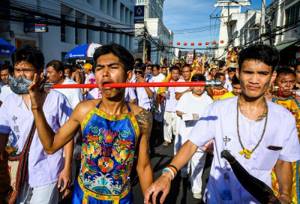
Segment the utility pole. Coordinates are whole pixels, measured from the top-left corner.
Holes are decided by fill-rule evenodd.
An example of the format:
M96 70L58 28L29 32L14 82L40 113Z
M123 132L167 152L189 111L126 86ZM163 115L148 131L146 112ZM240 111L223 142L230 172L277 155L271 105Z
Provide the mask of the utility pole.
M144 63L145 63L147 58L146 54L147 56L146 45L146 40L147 34L145 24L144 24L143 39L143 55L142 53L143 57L142 58Z
M266 27L266 21L265 23L266 19L265 20L266 12L266 0L262 0L261 9L261 20L260 24L261 22L260 35L260 39L261 43L264 43L265 37L262 36L265 35Z

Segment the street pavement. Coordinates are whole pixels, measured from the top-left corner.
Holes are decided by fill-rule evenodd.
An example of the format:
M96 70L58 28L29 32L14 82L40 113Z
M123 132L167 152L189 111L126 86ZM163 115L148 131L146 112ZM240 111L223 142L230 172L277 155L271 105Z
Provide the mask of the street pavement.
M163 203L168 204L198 204L202 203L201 200L195 199L193 198L190 185L188 179L183 179L179 176L177 176L172 182L171 190L165 202ZM151 162L154 173L154 177L156 178L160 176L161 174L162 169L168 164L169 164L173 156L173 145L170 145L166 147L161 145L155 148L155 153L151 158ZM133 188L134 202L134 204L142 204L143 202L143 198L139 184L137 180L135 180ZM207 175L209 171L207 167L204 174Z

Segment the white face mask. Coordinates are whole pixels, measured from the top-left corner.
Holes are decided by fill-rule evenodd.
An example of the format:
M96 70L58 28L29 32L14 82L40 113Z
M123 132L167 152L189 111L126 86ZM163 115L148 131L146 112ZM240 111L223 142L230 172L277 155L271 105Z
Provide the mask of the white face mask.
M9 77L8 82L9 80L9 85L12 91L17 94L27 94L29 93L28 90L29 85L33 82L32 81L27 79L24 77L19 77L17 78L13 77Z

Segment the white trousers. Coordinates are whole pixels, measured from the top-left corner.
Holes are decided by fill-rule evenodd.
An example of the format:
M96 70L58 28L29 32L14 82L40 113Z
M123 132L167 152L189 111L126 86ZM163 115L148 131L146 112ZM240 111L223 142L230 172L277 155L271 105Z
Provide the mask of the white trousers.
M17 202L19 204L57 204L59 200L59 194L57 186L57 182L50 184L44 186L32 188L33 187L30 187L28 183L24 184L21 193L18 197Z
M182 146L187 140L188 139L180 134L176 134L178 135L175 135L174 144L174 156L175 156ZM183 166L180 171L181 171L181 177L187 177L190 171L190 165L188 164L184 166Z
M202 176L206 158L206 153L201 150L198 147L198 149L190 161L190 166L191 174L190 179L192 187L192 192L195 193L201 193L202 189Z
M165 111L164 114L164 140L167 142L171 143L172 139L172 135L177 135L177 116L175 112L169 112Z

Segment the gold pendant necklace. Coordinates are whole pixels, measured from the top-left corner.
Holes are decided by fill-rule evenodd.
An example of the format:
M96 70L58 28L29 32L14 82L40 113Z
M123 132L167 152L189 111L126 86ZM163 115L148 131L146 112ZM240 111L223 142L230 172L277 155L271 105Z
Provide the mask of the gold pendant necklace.
M267 124L268 118L268 106L265 100L266 108L266 113L264 114L266 118L265 121L262 133L260 138L258 142L252 150L245 148L241 140L239 128L239 103L237 100L237 133L240 145L241 145L242 149L239 153L239 154L244 156L245 157L243 158L250 159L252 154L257 148L260 144L264 136Z

